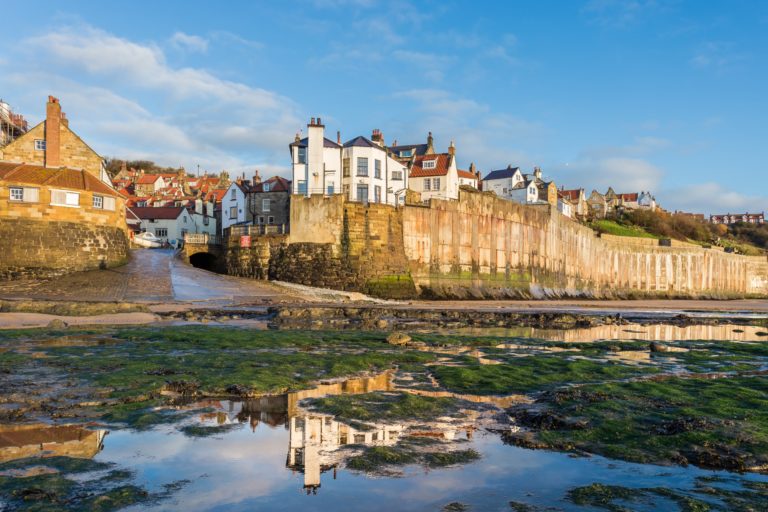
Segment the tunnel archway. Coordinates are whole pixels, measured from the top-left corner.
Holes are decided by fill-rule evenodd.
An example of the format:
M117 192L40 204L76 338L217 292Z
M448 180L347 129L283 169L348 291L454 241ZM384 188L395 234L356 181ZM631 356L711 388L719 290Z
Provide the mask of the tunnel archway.
M192 266L206 270L214 272L218 269L218 258L213 254L206 252L200 252L194 254L189 257L189 261Z

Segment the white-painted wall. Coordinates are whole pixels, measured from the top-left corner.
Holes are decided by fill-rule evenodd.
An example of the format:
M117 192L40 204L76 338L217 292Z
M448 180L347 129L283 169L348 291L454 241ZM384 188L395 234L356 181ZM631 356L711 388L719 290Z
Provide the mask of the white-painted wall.
M245 222L246 218L246 197L242 190L236 183L232 183L225 194L222 198L222 209L221 213L222 229L226 229L232 225ZM236 207L236 216L231 216L231 211L232 207Z
M140 226L142 231L151 232L164 241L183 240L183 233L195 233L195 224L191 216L185 208L176 219L162 219L154 220L142 219ZM162 236L158 235L158 229L167 229L167 236Z

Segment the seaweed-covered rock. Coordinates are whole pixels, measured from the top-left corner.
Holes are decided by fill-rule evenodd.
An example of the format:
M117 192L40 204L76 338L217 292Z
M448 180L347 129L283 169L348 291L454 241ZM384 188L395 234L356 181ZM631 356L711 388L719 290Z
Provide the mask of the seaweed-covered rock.
M389 344L399 346L405 345L410 343L412 338L408 335L402 332L392 332L386 339Z

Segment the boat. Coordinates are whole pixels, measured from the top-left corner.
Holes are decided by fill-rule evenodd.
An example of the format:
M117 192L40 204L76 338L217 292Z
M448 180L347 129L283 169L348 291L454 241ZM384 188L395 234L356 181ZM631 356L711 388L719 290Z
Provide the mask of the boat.
M147 248L159 248L163 246L163 240L157 237L151 232L144 232L135 236L133 240L136 245Z

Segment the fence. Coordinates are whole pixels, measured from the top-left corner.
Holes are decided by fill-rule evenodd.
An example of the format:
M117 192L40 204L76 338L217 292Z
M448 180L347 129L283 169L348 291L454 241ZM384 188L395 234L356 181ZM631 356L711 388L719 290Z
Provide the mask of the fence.
M196 244L201 245L205 244L212 245L221 245L221 239L220 235L216 235L205 233L186 233L184 236L184 244Z
M289 225L285 224L272 225L264 224L259 225L236 225L225 229L224 232L225 237L236 237L246 235L250 235L254 236L259 235L282 234L287 234L289 231Z

